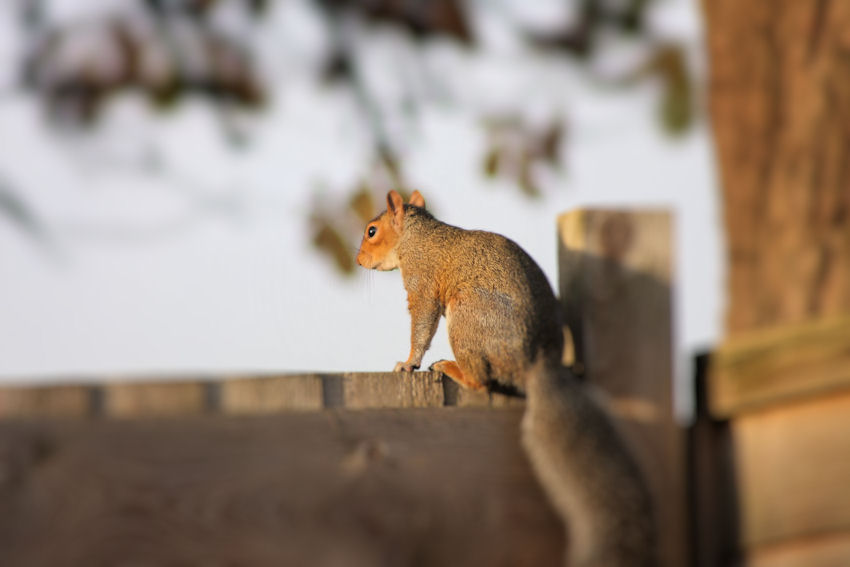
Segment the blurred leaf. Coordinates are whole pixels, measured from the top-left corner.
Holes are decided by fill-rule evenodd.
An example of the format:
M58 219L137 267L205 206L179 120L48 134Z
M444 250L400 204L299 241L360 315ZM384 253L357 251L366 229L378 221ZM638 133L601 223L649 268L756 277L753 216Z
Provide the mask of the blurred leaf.
M656 78L662 82L663 94L658 106L658 120L665 132L672 135L678 135L687 131L693 124L695 116L692 81L688 70L685 53L682 46L674 44L664 44L657 47L649 59L625 77L620 83L624 86L629 86L642 80Z
M613 28L621 34L635 35L646 34L645 16L647 7L652 0L622 0L615 2L603 0L583 0L579 9L579 15L575 23L559 31L542 33L530 31L526 32L529 41L538 47L566 52L570 55L580 59L585 59L592 55L598 46L597 35L605 28Z
M660 105L660 119L665 129L669 134L678 135L687 131L692 125L694 117L692 97L689 82L674 82L667 82L665 92Z
M255 16L261 16L267 13L269 4L269 0L246 0L250 10L252 11Z
M231 85L229 90L235 100L247 109L256 110L263 108L267 100L267 96L264 87L256 80L253 77L245 76Z
M416 37L426 37L430 34L435 32L447 35L467 44L471 43L472 39L460 0L421 0L417 2L401 2L409 11L407 21L409 27Z
M375 201L373 194L369 186L364 183L362 183L351 197L349 201L349 207L357 216L359 220L365 223L373 218L377 211Z
M127 24L120 21L114 21L109 26L109 32L116 49L116 52L120 54L122 64L114 78L115 83L124 84L128 84L138 79L141 56L141 50L139 44L133 37Z
M353 254L340 232L335 228L325 219L318 219L317 225L313 240L313 245L321 252L330 258L333 262L338 271L347 276L354 274L354 265Z
M521 158L517 182L522 192L526 195L533 198L539 197L541 193L532 174L532 161L529 156L525 155Z
M540 138L540 158L546 161L552 165L557 165L560 158L560 149L563 137L563 123L559 120L554 120L542 134Z
M684 51L680 45L666 45L659 48L650 63L650 68L661 77L665 89L660 108L660 115L662 124L667 132L673 134L680 134L686 131L691 125L693 121L693 107L691 81L689 76Z
M550 33L543 33L527 32L527 36L530 42L540 48L558 50L566 52L571 55L578 58L586 58L592 53L593 47L593 42L589 28L585 26L580 26L573 29L560 32Z
M321 74L322 79L328 83L333 83L347 81L351 81L353 76L353 72L349 55L338 50L334 50L326 59Z
M466 44L472 44L472 38L465 14L462 0L417 0L413 1L399 0L319 0L326 9L337 11L344 9L357 11L370 20L403 26L416 38L425 39L438 35L448 36Z
M169 109L174 107L178 100L181 89L180 83L176 75L171 75L155 80L151 80L145 85L145 89L148 95L149 100L153 103L155 107L161 110Z
M500 153L498 148L491 146L486 155L484 160L483 167L484 173L486 177L491 178L495 177L498 173L500 160Z
M542 193L534 172L535 164L542 162L551 167L559 167L561 158L561 146L564 135L564 122L559 118L553 118L542 129L528 124L514 114L499 116L491 116L484 121L489 134L489 146L483 160L483 172L488 178L503 177L512 180L524 195L531 197L539 197Z
M379 164L385 168L391 179L392 184L399 190L405 187L405 182L404 182L398 158L391 149L384 147L380 147L378 151L378 158Z
M581 59L586 58L592 54L595 47L595 38L597 29L602 17L602 12L599 0L583 0L577 22L570 27L559 31L542 33L528 31L527 36L532 43L542 48L562 51Z
M617 16L618 25L621 30L630 33L641 33L645 28L645 17L646 9L651 0L631 0Z
M167 0L144 0L145 4L150 11L157 15L164 15L166 6Z
M236 38L218 33L209 26L197 22L182 26L156 26L152 36L138 33L131 21L112 17L95 23L109 40L108 50L82 49L69 56L68 52L74 52L83 34L91 33L91 26L69 24L45 35L35 46L24 67L25 85L40 91L51 117L60 121L89 125L99 117L102 105L114 94L122 90L140 90L159 108L166 108L187 95L200 92L219 102L228 102L245 109L254 110L263 107L267 99L265 87L255 67L248 38ZM149 1L144 5L160 19L179 18L187 13L194 19L201 18L215 4L215 0L184 0L172 2ZM201 44L202 50L193 65L186 64L169 46L180 43L182 33ZM145 67L143 63L150 52L160 53L159 68Z
M182 7L195 17L205 17L216 2L216 0L184 0L183 4L185 5Z

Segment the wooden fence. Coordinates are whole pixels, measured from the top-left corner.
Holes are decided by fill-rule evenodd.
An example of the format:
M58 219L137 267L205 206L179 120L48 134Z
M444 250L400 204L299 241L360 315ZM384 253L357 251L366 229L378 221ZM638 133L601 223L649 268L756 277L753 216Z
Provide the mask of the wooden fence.
M58 385L38 388L8 387L0 389L0 566L29 566L138 564L269 565L558 565L564 560L564 531L534 479L518 442L522 400L467 392L435 374L352 373L249 377L202 377L172 381ZM671 219L665 212L582 211L560 218L560 286L571 339L567 362L607 395L610 407L631 442L655 499L664 567L687 564L690 545L684 432L672 416Z
M703 377L700 414L692 440L695 457L695 503L699 565L727 565L733 562L756 567L825 567L850 565L850 334L850 316L836 316L744 334L721 345L711 357L707 375Z
M489 396L461 394L433 373L385 374L283 376L225 381L8 389L0 390L0 407L5 420L0 425L0 566L117 565L529 565L557 564L563 553L563 530L532 477L518 441L522 408L507 399L491 403Z
M438 373L418 372L413 377L391 373L329 373L234 376L229 378L201 377L192 380L159 378L153 381L138 377L130 382L125 378L120 383L102 383L0 388L0 418L78 418L93 417L130 418L173 417L199 415L258 415L293 410L407 408L521 406L521 399L461 390L455 383Z

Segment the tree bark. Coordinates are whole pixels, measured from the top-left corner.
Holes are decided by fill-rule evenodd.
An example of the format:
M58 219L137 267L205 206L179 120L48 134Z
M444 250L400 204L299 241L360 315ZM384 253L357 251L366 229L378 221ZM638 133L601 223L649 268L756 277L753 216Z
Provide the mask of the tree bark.
M823 0L703 0L707 24L708 49L711 62L709 97L724 202L729 268L729 295L726 325L728 337L771 326L796 323L827 314L850 312L850 85L850 2Z

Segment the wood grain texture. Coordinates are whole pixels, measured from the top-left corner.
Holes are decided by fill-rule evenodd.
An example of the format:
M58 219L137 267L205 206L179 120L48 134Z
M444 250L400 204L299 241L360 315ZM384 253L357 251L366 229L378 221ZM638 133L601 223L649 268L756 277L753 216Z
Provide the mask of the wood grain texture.
M675 418L673 404L672 273L672 217L665 211L578 210L559 217L559 290L567 324L574 342L575 364L589 382L605 393L612 411L618 418L648 481L655 505L663 564L676 567L685 563L687 554L686 495L685 488L684 433Z
M396 373L390 372L356 372L331 374L299 374L219 377L209 376L205 379L183 379L173 376L166 380L151 382L121 380L111 384L93 383L71 386L0 387L0 418L25 417L33 418L103 416L121 418L138 418L158 416L175 416L222 412L235 415L266 414L284 411L344 408L359 409L454 406L467 407L522 407L525 401L515 397L462 390L449 379L437 372Z
M563 530L536 484L519 444L520 410L440 408L430 409L298 412L251 418L220 417L52 422L0 421L0 566L33 567L118 565L387 566L532 566L561 564L564 549Z
M752 551L745 556L743 563L748 567L846 567L850 561L850 532L841 535L830 537L807 538L772 546L766 546Z
M93 412L95 396L91 389L85 386L73 385L55 385L40 388L26 387L6 387L0 388L0 419L40 416L54 418L78 418L90 416Z
M233 414L263 414L289 410L315 410L324 408L323 381L321 375L292 375L257 377L235 377L222 381L220 385L220 407L223 412Z
M117 418L130 418L159 416L181 416L205 413L209 409L207 385L201 382L149 382L145 383L115 383L102 386L103 398L103 411L106 416Z
M747 549L803 538L850 532L850 492L848 486L850 469L850 392L844 394L819 398L741 415L731 423L735 473L738 491L740 538L742 546Z
M344 375L343 386L344 407L354 409L389 407L439 407L444 405L444 396L442 374L435 372L397 373L381 372L379 373L348 373Z
M818 316L850 312L850 80L850 2L821 0L772 1L703 0L710 65L709 102L723 196L729 267L729 296L726 321L728 336L776 325L799 323Z
M794 325L782 326L741 335L722 344L712 355L711 368L711 409L714 416L721 419L764 405L804 399L850 389L850 316L837 316Z

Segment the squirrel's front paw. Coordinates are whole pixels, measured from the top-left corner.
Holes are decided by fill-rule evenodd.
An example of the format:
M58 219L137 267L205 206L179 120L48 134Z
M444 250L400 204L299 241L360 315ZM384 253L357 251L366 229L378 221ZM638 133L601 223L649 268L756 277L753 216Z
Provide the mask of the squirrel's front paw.
M419 368L419 365L415 365L404 362L398 362L395 366L393 372L412 372Z

